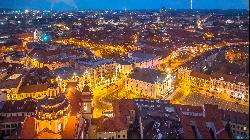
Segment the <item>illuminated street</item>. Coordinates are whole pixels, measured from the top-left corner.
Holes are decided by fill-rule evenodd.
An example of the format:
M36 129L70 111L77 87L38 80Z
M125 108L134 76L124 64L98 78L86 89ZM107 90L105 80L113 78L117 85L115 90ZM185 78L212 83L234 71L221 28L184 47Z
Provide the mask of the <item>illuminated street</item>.
M0 0L0 7L0 139L249 139L249 0L212 0L206 1L190 0L52 0Z

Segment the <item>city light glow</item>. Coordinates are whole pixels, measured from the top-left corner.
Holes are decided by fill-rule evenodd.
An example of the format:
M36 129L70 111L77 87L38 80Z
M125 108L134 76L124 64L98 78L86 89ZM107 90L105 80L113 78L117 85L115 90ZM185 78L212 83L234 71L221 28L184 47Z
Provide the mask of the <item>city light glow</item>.
M226 2L221 0L201 1L175 1L157 0L115 1L95 0L91 1L69 0L54 0L46 2L47 9L44 1L23 0L25 1L1 1L0 16L0 132L0 138L7 139L19 138L24 139L226 139L249 138L249 23L249 14L245 4L247 0ZM10 3L12 8L7 7Z

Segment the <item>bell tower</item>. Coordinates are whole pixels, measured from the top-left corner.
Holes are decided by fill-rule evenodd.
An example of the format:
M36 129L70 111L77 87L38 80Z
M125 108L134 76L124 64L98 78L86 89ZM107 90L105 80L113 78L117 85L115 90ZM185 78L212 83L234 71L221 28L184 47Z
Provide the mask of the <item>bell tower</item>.
M91 120L93 112L93 96L91 91L90 88L86 82L85 81L84 87L82 91L81 102L82 102L81 105L81 113L82 113L84 118L90 120Z

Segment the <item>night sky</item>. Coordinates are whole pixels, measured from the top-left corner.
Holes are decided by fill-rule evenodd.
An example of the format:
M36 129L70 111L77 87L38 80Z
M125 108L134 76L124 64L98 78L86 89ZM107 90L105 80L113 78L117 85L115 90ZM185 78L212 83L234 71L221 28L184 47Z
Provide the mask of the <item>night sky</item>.
M34 9L46 9L51 10L49 9L58 10L72 10L76 9L80 10L89 9L100 9L105 10L110 9L115 10L128 9L126 10L143 9L158 9L161 7L165 6L166 8L179 9L189 9L190 7L190 0L0 0L0 8L11 8ZM193 9L249 9L249 0L193 0Z

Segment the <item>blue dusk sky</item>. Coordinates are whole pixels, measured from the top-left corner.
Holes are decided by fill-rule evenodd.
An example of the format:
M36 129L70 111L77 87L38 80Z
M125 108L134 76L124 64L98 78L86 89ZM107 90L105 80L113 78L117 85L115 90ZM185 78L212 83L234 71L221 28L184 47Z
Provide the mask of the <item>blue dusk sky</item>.
M179 9L189 9L190 7L190 0L0 0L0 8L11 8L34 9L46 9L51 10L49 9L58 10L72 10L76 9L81 10L90 9L105 10L110 9L115 10L128 9L126 10L145 9L158 9L161 7L165 6L166 8ZM249 9L249 0L192 0L193 5L193 9Z

